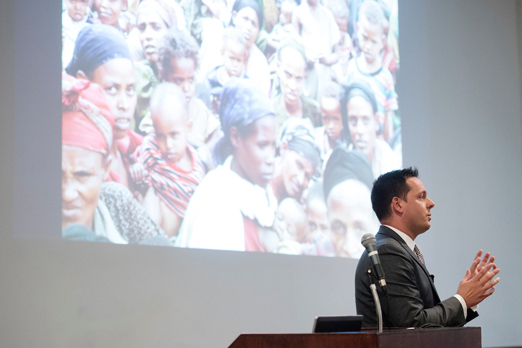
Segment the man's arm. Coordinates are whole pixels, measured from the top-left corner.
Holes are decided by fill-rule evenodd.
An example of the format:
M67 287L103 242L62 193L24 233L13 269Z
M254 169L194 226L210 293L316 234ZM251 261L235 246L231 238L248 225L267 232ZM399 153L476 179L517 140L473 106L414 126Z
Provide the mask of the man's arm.
M429 323L444 326L460 326L464 325L466 321L464 315L463 309L457 298L453 297L440 302L429 308L425 308L425 303L421 295L421 291L432 294L431 284L428 278L419 267L421 272L418 271L409 254L402 250L392 250L380 252L381 261L386 277L388 292L388 296L383 302L382 307L384 317L388 317L389 325L395 327L419 327ZM404 249L400 245L398 248Z

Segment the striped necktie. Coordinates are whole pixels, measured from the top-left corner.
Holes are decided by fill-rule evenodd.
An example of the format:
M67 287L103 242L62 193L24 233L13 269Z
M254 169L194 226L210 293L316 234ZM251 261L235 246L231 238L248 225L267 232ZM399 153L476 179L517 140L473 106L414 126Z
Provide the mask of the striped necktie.
M422 252L418 246L419 245L415 245L414 250L415 253L419 259L422 263L423 264L425 264L424 259Z

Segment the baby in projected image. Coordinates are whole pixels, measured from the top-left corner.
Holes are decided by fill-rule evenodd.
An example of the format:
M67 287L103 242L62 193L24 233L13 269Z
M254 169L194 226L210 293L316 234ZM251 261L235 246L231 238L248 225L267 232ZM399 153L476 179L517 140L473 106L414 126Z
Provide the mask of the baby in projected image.
M316 98L318 93L331 78L331 71L330 67L338 61L338 57L334 50L334 46L339 42L340 34L333 15L329 9L318 0L303 0L299 6L294 11L292 18L294 28L294 32L300 35L305 46L309 66L313 64L313 70L307 70L307 83L306 90L309 97Z
M328 0L327 6L333 14L340 33L340 40L335 44L334 49L338 57L338 61L332 67L336 80L340 83L346 82L347 76L347 72L349 61L355 55L355 51L352 40L348 32L350 13L348 6L345 0Z
M185 97L185 102L192 127L189 134L188 141L195 147L207 166L210 166L211 161L210 156L213 146L221 134L219 130L219 120L213 115L199 98L195 97L196 89L196 83L195 76L198 65L198 46L195 40L189 33L175 29L172 29L165 35L160 48L159 62L161 67L161 80L173 83L180 87ZM151 117L144 117L140 125L140 130L149 133L152 129Z
M401 167L400 159L396 155L386 141L378 138L377 133L379 129L379 125L376 102L373 92L369 84L364 81L356 81L343 87L344 91L343 97L341 101L341 110L343 114L343 125L346 137L350 139L351 143L350 147L358 150L365 155L370 164L375 178L384 173Z
M336 256L355 258L359 258L364 249L360 242L362 236L366 233L375 233L378 228L378 222L371 205L370 192L373 181L373 175L370 167L364 155L359 152L339 146L333 152L326 166L324 174L324 191L327 204L332 244Z
M144 198L144 206L151 216L161 227L170 238L174 240L179 231L189 201L205 174L204 165L194 148L188 144L190 129L190 123L185 96L179 87L171 83L162 83L156 87L151 99L151 112L154 132L146 137L136 154L136 161L143 164L148 173L147 182L150 188Z
M385 19L381 6L375 1L367 0L360 5L357 27L357 35L360 52L359 56L351 60L348 66L347 81L349 83L357 79L361 79L366 81L371 85L377 104L377 109L379 120L379 134L384 140L389 141L393 135L393 114L398 108L397 97L395 90L393 77L389 70L382 65L382 54L386 38L384 30L384 23Z
M304 209L299 202L292 198L285 198L279 205L276 214L273 226L273 229L277 234L280 240L274 250L275 253L299 255L304 253L306 246L310 241L309 231L306 214Z
M279 21L273 28L268 38L267 45L275 52L280 46L283 41L289 37L293 30L292 17L293 11L297 6L297 2L294 0L283 0L280 7L280 12Z
M234 27L228 27L225 31L223 38L223 45L221 53L222 54L223 64L216 67L207 74L207 79L211 89L213 110L213 114L217 114L217 108L219 104L219 95L221 94L223 87L230 78L235 77L245 77L245 73L247 57L246 41L241 32Z

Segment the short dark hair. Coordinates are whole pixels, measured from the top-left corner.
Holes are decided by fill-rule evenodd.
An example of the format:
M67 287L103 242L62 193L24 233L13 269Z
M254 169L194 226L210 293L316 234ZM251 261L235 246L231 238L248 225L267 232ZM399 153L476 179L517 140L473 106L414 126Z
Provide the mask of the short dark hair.
M391 210L390 205L394 197L398 197L406 201L406 196L411 189L405 180L412 177L418 177L418 168L410 167L404 169L392 171L381 175L374 181L371 195L372 207L379 221L381 221L391 215Z
M187 32L178 30L174 28L175 29L170 29L164 37L159 50L159 57L161 77L162 81L168 81L168 77L173 71L171 63L171 59L187 58L193 60L196 68L198 67L198 53L199 47L195 39Z

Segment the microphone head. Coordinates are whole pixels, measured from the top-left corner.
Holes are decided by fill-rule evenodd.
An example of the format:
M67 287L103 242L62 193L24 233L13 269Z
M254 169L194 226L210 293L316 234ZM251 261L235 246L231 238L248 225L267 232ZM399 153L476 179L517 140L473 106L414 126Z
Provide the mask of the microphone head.
M366 248L370 245L375 245L376 243L376 239L374 235L370 233L367 233L363 235L361 239L361 244Z

